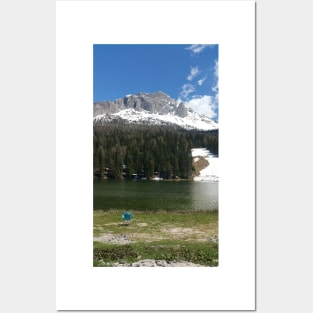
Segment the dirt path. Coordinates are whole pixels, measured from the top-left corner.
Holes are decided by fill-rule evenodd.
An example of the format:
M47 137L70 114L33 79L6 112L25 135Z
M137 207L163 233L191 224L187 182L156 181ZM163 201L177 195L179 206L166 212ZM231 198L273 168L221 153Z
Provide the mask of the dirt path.
M205 231L190 227L168 227L162 228L156 232L133 232L129 234L122 233L120 234L111 234L109 233L94 237L94 241L116 244L127 244L142 241L148 242L168 239L175 240L193 241L200 242L210 241L213 242L218 242L217 227L213 229ZM144 227L149 225L145 223L147 225L141 226Z

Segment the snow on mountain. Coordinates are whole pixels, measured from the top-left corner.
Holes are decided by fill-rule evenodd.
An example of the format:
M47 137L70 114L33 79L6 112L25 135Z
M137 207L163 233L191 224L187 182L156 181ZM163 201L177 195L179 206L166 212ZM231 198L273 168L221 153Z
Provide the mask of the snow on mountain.
M204 115L198 114L191 109L187 109L182 102L179 103L162 92L157 92L155 93L139 93L136 95L127 95L122 99L118 99L112 102L108 101L94 103L94 125L99 126L112 122L127 124L166 125L174 125L189 130L193 129L204 130L214 130L218 129L218 122L215 121Z
M169 125L173 124L181 127L185 129L189 129L208 130L218 129L218 124L208 118L199 116L196 112L188 112L187 116L183 118L178 116L171 113L165 114L163 115L155 113L151 113L147 111L137 111L133 109L126 109L120 111L116 113L99 115L94 118L94 125L100 125L104 123L116 121L126 122L132 124L140 124L163 125Z
M208 162L209 163L207 167L200 171L200 175L194 177L194 181L211 181L218 182L219 180L218 168L219 158L214 156L210 151L204 148L195 148L197 149L192 149L192 156L194 160L194 162L197 162L199 157L204 157Z

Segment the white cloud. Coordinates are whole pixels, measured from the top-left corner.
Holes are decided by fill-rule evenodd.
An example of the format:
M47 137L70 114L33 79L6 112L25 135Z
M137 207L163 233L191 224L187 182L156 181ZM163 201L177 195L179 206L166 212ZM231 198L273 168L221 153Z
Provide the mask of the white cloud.
M187 80L192 81L194 77L198 75L200 72L197 66L195 67L191 67L191 69L190 73L187 77Z
M219 65L218 60L215 60L215 69L214 67L215 71L215 75L218 79L219 75L218 73Z
M197 98L192 99L187 102L185 102L185 106L189 108L191 108L196 112L200 114L202 114L214 119L215 118L217 117L217 103L216 101L217 99L213 97L208 95L204 95L204 96Z
M215 76L215 83L213 87L212 86L212 91L214 92L218 92L218 85L219 73L218 68L219 70L219 65L218 60L215 60L214 74Z
M185 84L182 86L182 90L180 94L183 98L187 98L189 95L189 94L194 92L195 90L194 86L191 84Z
M203 82L205 81L207 77L204 77L196 82L199 84L197 85L202 86Z
M191 52L195 54L201 53L207 46L210 46L208 45L194 44L184 49L189 50L193 51Z

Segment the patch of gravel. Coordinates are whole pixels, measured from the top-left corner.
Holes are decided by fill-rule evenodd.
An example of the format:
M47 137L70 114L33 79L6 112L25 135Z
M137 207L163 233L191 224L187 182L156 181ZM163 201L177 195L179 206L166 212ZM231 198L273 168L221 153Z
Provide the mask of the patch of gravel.
M203 156L197 156L197 157L193 159L193 163L195 170L195 176L199 176L200 175L200 171L206 168L209 164L208 160Z
M144 227L149 225L146 223L137 223L136 225L140 227Z
M94 237L94 241L116 244L125 244L134 243L135 241L129 238L124 234L113 236L115 235L109 234L105 234L103 235L98 237Z

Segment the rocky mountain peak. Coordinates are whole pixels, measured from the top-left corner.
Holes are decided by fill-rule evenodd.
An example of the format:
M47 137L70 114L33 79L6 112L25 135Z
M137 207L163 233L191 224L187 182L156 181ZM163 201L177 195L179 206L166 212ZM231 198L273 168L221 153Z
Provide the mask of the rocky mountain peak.
M128 95L123 98L118 99L114 101L106 101L98 102L94 103L94 117L103 114L110 113L116 113L122 110L129 109L133 109L137 111L142 111L142 110L150 112L150 113L165 114L171 113L176 114L176 110L177 111L177 115L182 117L182 115L186 114L184 105L182 102L179 106L179 110L177 110L177 105L177 101L173 99L168 95L161 91L152 93L148 93L140 92L135 95Z
M183 118L187 116L188 114L187 108L184 106L183 102L180 102L176 110L176 115L177 115Z
M148 93L140 92L135 95L127 95L123 98L117 99L113 101L109 101L95 102L93 107L94 125L99 126L109 123L111 123L157 125L180 127L186 129L194 129L207 130L218 129L218 123L203 115L198 114L190 108L186 108L183 102L178 103L177 101L162 91L156 91L158 92Z

